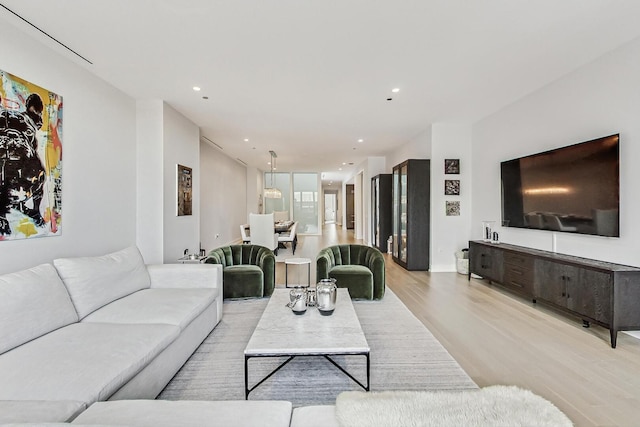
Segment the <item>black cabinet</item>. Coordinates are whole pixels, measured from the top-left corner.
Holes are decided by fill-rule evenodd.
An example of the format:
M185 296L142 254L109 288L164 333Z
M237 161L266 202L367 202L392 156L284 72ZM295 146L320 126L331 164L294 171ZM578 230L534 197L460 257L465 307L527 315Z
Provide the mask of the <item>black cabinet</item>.
M371 215L372 221L372 239L373 245L379 249L383 253L387 251L387 240L392 234L392 174L381 174L372 178L371 183L371 193L372 211Z
M428 270L430 263L429 247L430 243L430 160L424 159L410 159L393 167L392 182L392 195L393 199L392 214L393 219L392 226L393 243L392 252L394 261L408 270Z
M592 322L610 329L611 345L615 349L618 331L640 329L640 268L605 262L505 244L493 244L482 241L471 241L469 245L470 268L469 276L473 273L500 284L509 289L530 298L535 302L539 301L581 318L587 327Z

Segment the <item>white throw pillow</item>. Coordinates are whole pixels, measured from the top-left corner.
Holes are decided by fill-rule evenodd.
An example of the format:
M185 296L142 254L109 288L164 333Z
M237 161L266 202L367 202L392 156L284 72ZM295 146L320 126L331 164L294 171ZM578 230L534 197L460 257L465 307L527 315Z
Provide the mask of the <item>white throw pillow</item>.
M67 291L55 269L51 264L44 264L30 269L0 276L0 354L27 342L59 328L78 321L78 317Z
M150 278L140 252L136 247L132 246L123 250L102 256L94 257L62 258L54 260L54 264L70 295L79 317L81 319L101 307L115 300L142 289L150 288Z

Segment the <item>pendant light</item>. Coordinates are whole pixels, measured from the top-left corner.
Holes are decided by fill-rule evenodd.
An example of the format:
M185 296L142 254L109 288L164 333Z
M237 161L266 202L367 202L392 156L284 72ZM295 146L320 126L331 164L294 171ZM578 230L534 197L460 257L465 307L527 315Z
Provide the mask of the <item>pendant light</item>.
M271 198L275 199L282 198L282 194L281 191L273 186L273 177L275 165L275 159L277 158L277 154L272 150L269 151L271 158L271 171L270 182L271 186L264 189L264 198Z

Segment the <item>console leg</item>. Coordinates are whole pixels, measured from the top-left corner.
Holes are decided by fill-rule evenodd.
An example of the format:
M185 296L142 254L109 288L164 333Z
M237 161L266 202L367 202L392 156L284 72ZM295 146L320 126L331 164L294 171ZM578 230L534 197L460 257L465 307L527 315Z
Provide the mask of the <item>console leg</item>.
M590 322L586 320L583 320L583 327L585 328L589 328L590 326Z
M612 348L616 348L617 338L617 330L610 329L611 342L611 346Z

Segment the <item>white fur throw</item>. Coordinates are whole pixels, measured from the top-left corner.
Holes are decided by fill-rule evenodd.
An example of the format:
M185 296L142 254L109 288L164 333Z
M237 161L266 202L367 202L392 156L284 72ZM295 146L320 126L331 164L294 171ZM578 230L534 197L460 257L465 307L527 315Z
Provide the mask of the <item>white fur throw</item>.
M336 415L341 427L388 427L465 426L506 426L511 427L524 426L529 427L538 426L561 427L573 425L566 415L548 401L530 391L513 386L491 386L479 390L446 392L442 391L429 392L425 391L342 392L336 400Z

